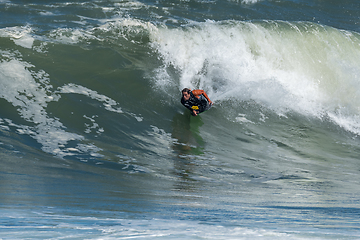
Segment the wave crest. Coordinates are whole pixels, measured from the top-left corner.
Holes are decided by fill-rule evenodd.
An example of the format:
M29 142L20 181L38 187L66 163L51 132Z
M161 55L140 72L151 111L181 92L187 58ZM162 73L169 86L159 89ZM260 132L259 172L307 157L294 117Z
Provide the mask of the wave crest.
M360 53L360 34L306 22L295 23L275 21L249 22L228 21L220 22L209 21L177 29L161 28L151 35L152 45L161 56L165 66L158 69L157 81L163 85L168 82L170 87L188 87L205 89L215 101L234 99L241 101L253 101L279 114L285 114L289 111L320 118L328 117L340 125L338 118L360 119L360 110L359 106L360 98L360 84L359 77L360 69L358 65ZM177 70L179 79L163 80L172 76L163 73L169 70L169 65ZM350 128L360 134L360 126Z

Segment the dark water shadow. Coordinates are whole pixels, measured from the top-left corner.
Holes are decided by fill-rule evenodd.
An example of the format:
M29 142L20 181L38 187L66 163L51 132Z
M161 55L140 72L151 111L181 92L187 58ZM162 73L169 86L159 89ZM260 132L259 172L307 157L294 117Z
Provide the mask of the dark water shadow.
M191 116L190 112L187 111L183 113L178 113L173 117L172 124L172 138L177 140L173 143L172 148L176 153L180 157L190 155L199 155L204 154L203 150L204 148L205 142L200 134L199 128L204 124L200 116Z
M173 191L188 192L194 192L199 186L196 176L197 161L197 157L204 154L205 141L200 134L200 127L204 124L200 116L192 117L189 111L185 111L184 113L178 113L173 117L172 124L172 138L174 141L171 147L175 156L174 161L173 175L177 177L178 180L174 183Z

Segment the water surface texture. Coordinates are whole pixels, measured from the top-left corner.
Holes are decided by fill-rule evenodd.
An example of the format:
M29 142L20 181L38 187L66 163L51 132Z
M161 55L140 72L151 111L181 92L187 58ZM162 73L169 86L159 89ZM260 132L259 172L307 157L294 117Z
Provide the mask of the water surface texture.
M22 1L0 0L0 239L275 239L360 239L360 5L358 1L237 0L79 1ZM194 118L180 103L181 91L183 87L204 89L215 104L210 110Z

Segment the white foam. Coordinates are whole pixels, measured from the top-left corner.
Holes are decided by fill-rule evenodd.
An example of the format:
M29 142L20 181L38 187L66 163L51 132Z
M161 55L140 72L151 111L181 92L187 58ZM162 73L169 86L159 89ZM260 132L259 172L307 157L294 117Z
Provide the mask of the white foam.
M253 4L259 2L259 0L242 0L241 2L245 4Z
M102 39L97 37L92 33L91 29L89 30L78 29L62 28L58 28L60 29L53 30L49 35L50 38L55 40L64 44L75 44L80 42L94 39L98 41L103 41ZM76 23L80 23L82 22L78 22Z
M34 42L34 38L31 36L32 30L33 29L29 26L18 26L14 27L9 27L2 29L0 29L0 36L3 37L10 37L11 40L17 45L21 46L25 48L32 48Z
M1 51L4 60L0 64L0 97L12 104L17 110L20 117L30 123L27 125L16 124L12 120L6 119L0 121L1 129L6 130L14 129L19 134L25 134L30 136L42 145L42 150L60 157L71 156L80 153L84 153L89 154L94 157L103 157L99 152L103 150L91 143L87 143L85 137L79 134L67 131L60 119L55 117L49 117L47 110L47 106L49 102L58 101L63 94L75 93L84 95L103 103L105 109L112 112L119 113L123 113L118 103L114 100L82 86L70 84L64 86L55 91L50 83L50 76L43 70L36 71L32 70L34 66L17 58L17 54ZM86 128L85 133L89 133L95 130L97 134L102 134L104 130L95 120L96 116L88 117L84 116L85 120L90 120L91 124L84 123ZM142 118L132 113L126 113L141 122ZM75 147L68 147L69 142L75 142Z
M157 31L157 27L150 22L146 22L135 19L120 16L109 19L96 19L97 21L102 22L102 25L96 27L83 29L79 28L78 29L66 28L59 28L51 31L48 37L54 41L60 42L64 44L75 44L81 42L87 42L90 40L95 40L101 42L110 40L107 38L103 38L99 31L107 33L115 34L117 38L122 37L129 41L129 35L136 36L142 32L147 33L153 31ZM81 16L77 16L82 20L72 22L82 25L86 24L88 20L93 20L93 19ZM134 40L130 41L134 43Z
M104 95L99 94L95 91L79 85L73 84L68 84L59 88L59 92L62 93L72 93L81 94L104 103L105 109L106 109L113 112L119 113L123 113L123 112L120 107L117 107L118 103L112 99Z
M86 128L85 133L90 133L95 129L97 134L100 134L104 132L104 129L100 127L98 123L96 123L95 118L99 117L97 115L91 116L93 117L89 117L85 115L83 117L88 120L90 120L91 124L85 123Z
M138 1L125 1L123 2L115 3L114 6L122 8L127 8L132 10L136 9L140 9L144 7L146 7L146 5L145 4Z
M46 11L39 12L40 15L45 16L54 16L55 14L51 12L47 11Z
M37 238L45 238L60 239L72 237L86 239L159 239L217 239L261 239L272 240L293 239L297 240L306 239L320 239L332 233L326 229L322 231L310 228L305 230L302 229L297 231L276 229L278 228L268 229L236 226L236 223L230 226L222 225L219 223L209 223L197 221L165 219L146 219L142 220L136 219L125 219L105 218L68 216L56 214L53 209L48 209L50 213L40 213L36 212L31 214L16 212L4 213L4 218L10 218L25 224L19 224L15 226L0 226L0 228L5 238L10 238L14 236L14 232L20 237L26 238L30 235ZM350 233L337 233L336 237L359 237L356 232ZM25 223L39 220L39 218L44 219L41 223L31 227ZM194 208L198 204L194 201ZM54 238L54 232L56 232L56 236Z
M133 117L138 121L140 122L144 119L143 118L133 113L124 112L116 101L104 95L100 94L95 91L79 85L73 84L68 84L59 88L58 91L60 93L68 93L79 94L87 96L91 98L100 102L103 102L103 106L104 106L106 110L117 113L125 113Z
M136 35L144 31L146 32L157 31L158 28L153 24L151 22L147 22L141 21L136 19L119 17L120 18L114 18L109 20L105 18L103 25L102 25L95 29L98 29L105 32L114 31L115 29L116 34L123 37L127 38L126 35L127 34L131 33Z
M254 4L262 0L228 0L234 2L238 2L239 4L239 2L243 4Z
M84 140L83 136L73 133L67 132L64 125L57 119L49 117L46 111L47 104L52 101L56 101L61 97L50 92L51 86L46 74L42 71L37 72L29 70L33 65L14 59L7 62L0 63L0 87L0 97L6 100L17 108L20 116L27 121L36 125L34 126L18 125L13 123L8 124L17 128L18 133L23 134L27 134L31 136L41 144L44 151L62 157L67 155L67 152L61 150L62 146L73 140ZM35 77L39 80L37 82L34 77Z
M310 116L320 118L328 115L336 123L341 124L335 116L340 117L339 113L348 118L353 119L360 118L360 80L360 68L358 64L360 60L360 35L311 23L265 22L254 23L250 22L227 21L221 22L208 21L204 23L197 23L181 28L171 29L163 27L149 33L153 48L155 48L163 59L164 65L156 70L156 80L158 86L167 90L176 87L180 89L185 87L206 89L210 98L216 101L234 99L241 101L254 101L282 116L291 111ZM178 82L166 73L170 64L180 73ZM357 127L352 129L360 129L356 122ZM360 135L359 130L354 131Z
M246 118L246 114L239 114L237 118L236 116L235 120L238 122L245 123L250 123L254 124L255 123L251 121Z

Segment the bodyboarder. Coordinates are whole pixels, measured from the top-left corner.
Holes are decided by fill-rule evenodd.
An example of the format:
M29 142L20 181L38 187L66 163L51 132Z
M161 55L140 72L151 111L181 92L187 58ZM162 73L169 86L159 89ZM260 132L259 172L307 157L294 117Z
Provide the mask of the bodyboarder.
M198 114L211 108L211 107L213 103L212 102L207 95L205 91L200 89L194 90L189 89L185 87L182 91L182 95L181 102L184 106L190 110L193 116L197 116Z

